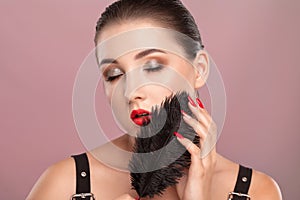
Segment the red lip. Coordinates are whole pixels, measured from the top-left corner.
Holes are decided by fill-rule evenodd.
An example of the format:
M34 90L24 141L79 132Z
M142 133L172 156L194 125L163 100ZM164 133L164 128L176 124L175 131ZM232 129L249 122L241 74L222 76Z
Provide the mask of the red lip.
M138 125L141 126L143 126L149 124L151 117L150 112L146 110L141 109L137 109L132 111L130 116L133 122Z

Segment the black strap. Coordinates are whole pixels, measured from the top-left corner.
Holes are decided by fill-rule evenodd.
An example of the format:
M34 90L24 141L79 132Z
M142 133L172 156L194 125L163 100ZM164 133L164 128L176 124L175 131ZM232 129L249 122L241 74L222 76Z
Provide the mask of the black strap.
M73 159L74 157L76 168L76 194L89 193L91 192L90 183L90 172L88 158L86 154L87 153L83 153L79 155L72 155ZM81 198L75 198L78 199L83 199Z
M234 190L235 193L248 194L248 191L251 183L252 173L252 169L250 168L245 167L241 165L239 165L239 170L237 179L236 184ZM247 198L243 196L233 195L233 199L231 200L247 200Z

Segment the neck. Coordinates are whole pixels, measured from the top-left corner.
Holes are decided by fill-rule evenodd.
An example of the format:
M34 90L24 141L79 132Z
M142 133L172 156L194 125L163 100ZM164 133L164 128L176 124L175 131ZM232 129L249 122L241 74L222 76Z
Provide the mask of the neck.
M133 136L127 135L129 134L124 134L124 135L112 141L112 143L119 147L120 148L126 151L132 152L133 146L135 142L135 137Z

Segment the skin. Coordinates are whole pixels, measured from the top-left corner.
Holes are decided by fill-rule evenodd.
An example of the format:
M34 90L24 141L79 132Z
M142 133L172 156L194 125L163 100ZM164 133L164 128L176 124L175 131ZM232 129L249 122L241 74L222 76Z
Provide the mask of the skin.
M206 151L205 147L215 143L217 128L209 113L198 105L194 106L189 102L189 106L196 118L184 115L184 120L193 127L195 131L201 138L200 143L203 149L200 148L187 139L178 139L179 142L187 148L191 155L191 166L186 172L187 175L180 179L179 183L175 186L168 188L162 197L157 196L152 199L193 200L197 199L214 200L224 200L228 198L228 193L233 190L236 180L238 172L238 164L233 162L217 153L215 146L204 159L199 156L202 152ZM71 195L75 193L75 166L73 158L68 158L49 167L42 175L37 182L28 196L26 200L34 200L41 199L45 200L60 199L69 199ZM95 158L88 151L88 158L90 163L91 177L91 189L97 199L132 200L137 196L135 191L131 190L130 177L128 172L116 170L105 165ZM165 56L167 64L172 67L187 79L192 86L196 89L204 85L209 72L208 61L208 55L203 51L199 51L193 63L197 68L189 67L190 63L175 55L169 54L167 56L157 52L152 53L140 60L132 59L137 52L132 52L123 56L118 59L118 63L108 67L119 68L125 73L142 63L150 59L157 59ZM139 89L127 97L129 110L141 108L147 110L151 110L151 106L158 104L163 100L165 96L169 96L171 92L165 88L157 85L148 85ZM280 200L282 199L280 190L276 182L266 174L253 170L251 185L249 191L252 200ZM98 42L100 42L116 34L129 30L146 27L161 27L161 24L147 19L141 19L129 23L125 21L118 24L110 24L106 26L99 36ZM116 145L125 150L130 150L133 144L133 138L126 134L121 137L111 141ZM105 91L109 100L117 81L114 83L105 82Z

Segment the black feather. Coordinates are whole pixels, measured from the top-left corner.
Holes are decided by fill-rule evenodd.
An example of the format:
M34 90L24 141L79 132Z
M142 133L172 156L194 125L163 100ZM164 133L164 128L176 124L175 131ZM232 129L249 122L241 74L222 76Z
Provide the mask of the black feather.
M148 196L152 198L156 195L161 196L168 186L175 185L184 174L184 168L189 168L190 164L190 154L177 140L173 133L178 132L195 143L199 145L199 138L193 129L182 120L181 109L191 116L194 116L188 107L188 94L185 92L179 92L174 95L166 98L161 104L160 108L156 107L152 108L151 115L151 120L149 124L141 128L136 138L133 150L134 153L129 163L129 168L131 172L131 182L132 188L136 190L140 197L144 197ZM146 155L142 153L148 153Z

